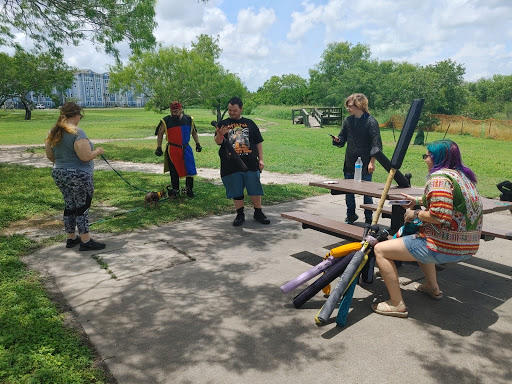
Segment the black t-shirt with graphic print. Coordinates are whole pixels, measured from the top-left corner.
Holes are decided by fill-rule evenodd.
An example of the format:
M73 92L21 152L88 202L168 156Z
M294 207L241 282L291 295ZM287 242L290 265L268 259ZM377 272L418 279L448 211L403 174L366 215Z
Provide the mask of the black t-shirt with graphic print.
M259 170L259 162L257 144L264 142L260 130L252 120L243 117L238 120L229 118L222 121L219 126L227 126L229 129L224 137L230 145L232 145L236 152L248 167L249 171L255 171ZM221 160L221 177L240 171L235 160L227 148L225 147L226 141L224 141L219 150L219 156Z

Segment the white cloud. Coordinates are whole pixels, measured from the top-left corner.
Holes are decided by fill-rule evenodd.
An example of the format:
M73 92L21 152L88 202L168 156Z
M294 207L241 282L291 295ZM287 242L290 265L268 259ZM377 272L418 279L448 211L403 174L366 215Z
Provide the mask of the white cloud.
M158 26L154 33L157 40L167 46L172 45L181 46L188 45L195 40L196 36L207 31L209 25L213 24L213 19L210 13L210 7L196 1L164 0L157 3L156 10L156 19ZM219 24L223 21L224 20L219 20Z
M474 81L484 77L488 78L495 74L512 74L512 52L506 50L504 44L486 44L484 45L471 43L467 43L460 48L451 58L458 63L465 66L467 75L465 80Z
M272 41L267 37L269 29L276 21L276 16L274 10L266 8L262 8L256 11L252 8L247 8L239 11L236 24L232 24L226 23L219 34L219 45L222 50L222 53L220 61L222 65L233 73L237 73L247 86L251 89L263 84L269 74L269 69L266 64L266 61L274 47Z
M329 42L348 41L353 44L362 43L370 46L373 57L379 60L407 61L414 64L426 65L450 58L466 68L466 80L473 80L483 76L489 77L497 73L508 74L512 72L511 56L512 46L512 3L505 0L439 0L426 2L421 0L361 0L357 2L341 0L330 0L325 4L312 0L306 0L301 3L300 8L291 12L291 23L287 34L288 44L282 43L278 45L285 52L289 52L291 46L312 47L304 43L310 34L315 34L317 43L321 43L323 51ZM305 64L310 68L314 67L315 60ZM310 48L311 59L315 58ZM316 57L318 62L321 51Z
M220 34L220 40L219 44L223 51L223 55L225 59L229 59L245 61L248 59L256 59L268 56L272 43L267 37L268 30L276 19L275 13L272 9L262 8L257 12L252 8L239 10L236 24L226 24Z

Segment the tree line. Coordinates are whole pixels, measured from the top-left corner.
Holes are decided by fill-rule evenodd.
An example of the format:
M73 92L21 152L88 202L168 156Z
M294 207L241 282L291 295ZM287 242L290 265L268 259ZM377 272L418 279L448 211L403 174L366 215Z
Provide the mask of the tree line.
M352 93L361 92L368 96L370 108L376 110L404 110L414 98L425 98L424 115L436 114L462 115L475 119L483 119L493 117L512 118L512 76L495 75L490 79L483 79L473 82L464 82L465 67L449 59L425 66L405 62L381 61L371 58L371 51L367 45L359 44L353 45L347 42L336 42L328 45L321 57L321 61L313 68L309 70L309 80L293 74L272 77L263 84L254 95L254 99L257 104L342 106L345 98Z

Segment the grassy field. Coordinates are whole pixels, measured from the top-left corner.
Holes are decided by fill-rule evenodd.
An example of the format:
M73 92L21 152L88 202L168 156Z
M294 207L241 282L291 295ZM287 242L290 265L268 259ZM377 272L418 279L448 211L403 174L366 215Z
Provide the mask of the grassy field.
M159 120L168 114L149 111L139 108L113 108L99 109L86 109L80 125L87 133L89 137L97 139L143 138L153 135ZM24 110L0 110L0 143L5 145L12 144L33 144L44 143L49 129L55 124L60 112L56 109L32 110L32 119L28 121L24 120ZM195 119L200 132L212 132L211 121L217 119L212 111L202 110L187 110L186 113L191 114Z
M255 110L257 114L249 117L254 119L263 131L266 170L285 173L313 173L333 178L342 176L343 159L345 150L332 146L328 133L337 134L340 127L330 126L319 129L310 129L291 123L291 108L277 107L260 108ZM159 119L165 115L138 109L91 109L85 111L85 116L80 125L91 139L134 139L101 144L106 150L105 158L148 163L160 163L162 159L153 155L155 147L154 131ZM500 194L495 185L504 180L512 180L512 170L507 155L512 149L512 142L500 140L477 138L467 135L457 135L453 133L446 136L457 142L461 148L464 162L475 171L479 180L478 187L483 196L495 198ZM43 143L48 130L56 120L58 112L54 110L34 110L32 121L24 121L21 111L0 111L0 144L36 144ZM427 171L421 156L425 151L425 147L410 145L401 170L413 174L412 185L423 186ZM196 155L197 167L218 168L219 162L217 153L218 147L210 136L204 136L200 138L204 151ZM185 111L194 116L200 133L213 133L210 121L215 118L212 111L196 109ZM384 145L384 153L391 158L400 132L388 129L382 129L381 133ZM385 170L378 166L373 180L383 182L387 176ZM444 132L430 132L427 138L429 142L443 138ZM290 119L284 119L289 113Z
M45 245L64 241L64 235L58 235L37 243L22 235L0 235L0 383L101 383L109 381L100 369L94 368L94 356L77 335L63 326L63 316L47 296L37 274L26 269L20 258ZM91 210L92 231L114 233L181 220L233 212L232 201L226 200L223 186L198 178L195 186L196 198L162 202L153 210L142 207L142 193L127 185L110 171L96 171L95 176L96 189ZM291 108L270 107L257 109L252 117L263 131L266 170L285 173L308 173L324 175L328 178L341 178L345 150L333 146L327 133L338 134L339 127L330 126L322 129L309 129L301 125L293 125L287 115ZM45 169L0 164L0 231L14 226L35 226L54 222L59 229L63 198L51 179L49 168ZM130 139L100 144L106 149L105 158L148 163L161 163L163 158L154 156L155 143L154 130L160 118L165 115L138 109L91 109L85 111L85 116L80 125L91 139ZM460 145L465 163L473 169L479 178L479 190L484 196L497 197L499 193L495 185L502 180L512 180L512 170L507 157L512 148L511 142L465 136L447 135ZM0 111L0 144L41 145L30 150L41 153L45 137L58 116L58 110L35 110L31 121L23 121L24 111ZM264 206L327 192L313 187L294 185L267 185L265 189ZM421 156L427 150L422 146L410 146L402 167L402 172L412 172L412 185L423 186L427 171ZM201 136L203 151L195 156L198 167L219 168L218 147L211 136ZM127 177L133 185L155 190L169 183L168 175L130 173ZM195 119L200 133L212 133L210 122L216 116L209 110L187 110ZM391 157L400 133L382 129L385 155ZM373 180L383 182L387 174L379 165ZM428 135L428 141L440 140L444 134L435 132Z

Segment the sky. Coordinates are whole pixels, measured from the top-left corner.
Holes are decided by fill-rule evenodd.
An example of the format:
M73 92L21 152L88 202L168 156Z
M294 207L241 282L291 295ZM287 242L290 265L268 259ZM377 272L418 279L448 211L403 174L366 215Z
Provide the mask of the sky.
M211 0L206 3L194 0L157 0L156 13L157 28L154 33L158 42L163 44L189 47L199 34L218 36L222 52L219 62L231 72L237 73L249 90L255 91L272 76L295 74L308 80L310 70L321 61L321 56L329 43L338 42L361 43L369 46L373 59L406 62L426 66L449 58L466 68L465 80L470 81L491 77L495 74L512 75L512 1L508 0L265 0ZM65 48L65 61L69 65L98 72L106 72L113 59L100 52L93 54L94 48L85 42L82 46ZM126 43L120 46L123 61L127 60L129 53Z

